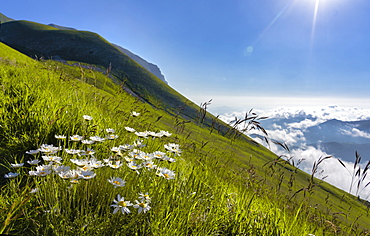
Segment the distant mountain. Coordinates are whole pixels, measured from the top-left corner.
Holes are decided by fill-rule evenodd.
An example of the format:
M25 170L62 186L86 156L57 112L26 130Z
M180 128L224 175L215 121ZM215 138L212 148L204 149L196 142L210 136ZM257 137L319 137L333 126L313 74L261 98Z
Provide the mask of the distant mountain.
M184 97L127 55L99 35L88 31L68 30L63 30L50 26L28 21L12 21L1 24L0 32L0 41L17 50L31 57L42 57L47 59L54 58L60 58L67 61L75 61L90 64L107 69L111 67L111 74L124 82L126 87L143 99L154 106L159 105L159 108L181 113L196 119L198 109L196 105L191 103ZM180 106L183 109L179 110Z
M132 59L138 63L153 74L164 82L168 84L168 83L165 79L164 75L161 72L158 66L149 62L148 62L144 59L128 50L118 45L112 44L114 46L124 53ZM69 27L66 27L54 24L50 24L48 25L58 29L65 30L77 30L77 29Z
M112 44L113 45L128 56L132 59L138 63L153 74L164 82L167 83L164 76L161 72L158 66L148 62L139 56L122 47L118 45Z
M327 143L314 144L310 145L315 147L319 149L330 155L332 155L345 161L352 162L355 160L355 156L356 150L362 157L363 158L362 162L369 160L370 160L370 143L359 144L357 143L344 143L331 142Z
M324 143L332 142L343 143L355 143L359 144L366 143L370 143L370 120L358 121L342 121L333 119L314 126L308 128L304 131L304 135L308 144L321 142Z
M317 117L313 117L312 115L307 115L302 113L302 114L295 116L280 117L268 119L261 122L263 127L271 134L270 138L275 139L281 142L285 142L294 138L295 142L290 147L291 150L298 149L305 149L305 147L312 146L330 155L332 155L345 161L353 162L356 150L363 158L363 163L370 159L370 120L352 121L343 121L336 119L332 119L317 123ZM255 135L252 138L259 137Z
M5 23L6 22L13 21L13 19L7 17L1 13L0 14L0 23Z
M62 26L54 24L48 24L48 25L58 29L65 30L77 30L77 29L69 27Z

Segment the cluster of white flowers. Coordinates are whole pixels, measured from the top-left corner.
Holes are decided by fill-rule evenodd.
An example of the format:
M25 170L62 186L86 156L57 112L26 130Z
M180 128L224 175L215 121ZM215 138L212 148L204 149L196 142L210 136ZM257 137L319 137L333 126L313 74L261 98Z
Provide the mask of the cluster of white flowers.
M132 213L131 212L128 207L131 206L138 209L138 213L145 213L151 209L150 205L149 204L151 203L151 199L148 194L149 193L142 194L144 193L140 193L139 200L135 200L135 203L137 204L134 204L129 201L125 201L124 197L121 197L119 193L117 196L117 200L115 199L113 200L114 204L110 205L115 208L114 209L113 214L117 213L120 209L123 214L127 213L126 214Z
M124 144L110 148L111 153L107 159L99 160L95 157L96 151L90 148L86 148L86 150L76 149L71 149L53 146L52 144L42 144L39 149L27 151L26 154L32 155L33 159L26 161L32 168L28 173L31 176L36 176L43 177L52 174L56 174L61 178L69 181L74 184L78 183L82 180L89 180L96 176L95 170L104 167L109 167L113 169L117 169L125 166L140 175L141 168L150 171L154 170L156 175L164 178L168 180L175 178L175 172L167 168L159 167L160 162L165 161L171 164L177 160L172 157L180 156L181 150L179 144L169 143L164 145L164 150L168 152L156 151L150 153L139 150L145 146L144 140L138 139L131 144ZM135 200L136 205L118 195L112 206L115 207L113 214L121 210L125 214L131 213L128 207L132 206L138 209L138 213L146 213L150 208L151 199L148 194L139 193L139 200ZM113 128L104 129L108 135L104 138L97 136L93 136L88 139L84 139L84 137L77 134L68 137L71 144L80 142L84 145L90 145L118 138ZM170 137L172 134L166 131L154 132L149 131L139 132L130 127L124 127L127 131L132 133L141 138L154 137L152 138ZM114 188L126 186L126 181L118 177L112 177L107 181L112 184ZM8 178L13 178L18 177L19 173L10 172L3 177ZM23 168L24 163L11 164L12 169ZM56 140L66 140L68 136L62 135L55 135ZM90 116L84 114L83 118L89 123L93 118ZM74 163L75 167L62 165L68 162ZM132 112L132 116L138 116L139 113ZM57 155L61 153L65 160ZM35 157L40 154L40 159ZM71 156L76 158L69 158Z

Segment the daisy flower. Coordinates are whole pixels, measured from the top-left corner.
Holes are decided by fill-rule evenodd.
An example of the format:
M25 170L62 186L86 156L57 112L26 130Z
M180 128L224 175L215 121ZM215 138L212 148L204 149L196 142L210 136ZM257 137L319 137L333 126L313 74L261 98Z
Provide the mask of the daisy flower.
M127 163L127 166L131 169L135 171L136 171L142 167L134 161L131 162Z
M136 117L140 115L141 114L134 111L132 111L131 114L132 116Z
M172 171L166 168L161 168L159 169L158 169L156 174L159 176L164 177L166 179L171 180L169 179L174 179L175 177L175 173Z
M123 163L122 163L118 160L117 162L116 160L114 164L113 161L109 161L107 165L112 168L115 169L117 169L123 165Z
M27 161L28 164L33 165L38 165L40 161L41 160L35 159L33 160L31 160Z
M159 133L163 134L161 135L164 136L168 137L172 135L172 133L170 133L167 131L161 130Z
M111 135L107 135L106 138L106 139L111 140L117 139L118 137L118 135L110 134Z
M17 163L15 164L9 164L13 167L11 168L18 168L23 167L24 163Z
M61 140L62 139L66 139L66 136L62 135L55 135L55 138Z
M83 119L87 120L88 121L92 120L94 118L88 115L83 115Z
M125 127L126 130L130 132L135 132L137 131L133 128L129 127Z
M147 191L145 194L141 193L139 193L140 197L139 195L139 200L143 201L141 202L145 201L149 203L150 201L151 203L151 198L149 196Z
M4 175L5 178L14 178L18 176L19 174L20 173L15 173L9 172L9 173Z
M115 130L111 128L109 128L105 130L107 131L105 132L110 133L115 133Z
M80 142L86 145L90 145L94 143L94 141L92 140L83 140Z
M26 151L26 154L33 155L34 155L40 152L40 151L41 150L38 149L34 150Z
M80 176L84 179L91 179L95 177L96 175L97 174L92 171L88 170L89 171L81 171L81 172Z
M110 205L115 208L113 212L113 214L117 213L120 209L123 214L125 213L128 214L130 213L130 210L126 207L134 205L129 201L125 201L124 198L125 197L121 197L118 193L117 198L117 200L113 199L115 200L113 201L115 204Z
M122 179L117 177L113 177L107 181L114 185L115 189L117 187L124 187L126 182Z
M60 163L62 160L62 158L57 156L42 156L43 160L46 161L50 161Z
M138 213L145 213L151 209L151 208L148 203L148 202L143 201L141 202L140 202L136 200L135 199L136 204L134 205L133 206L133 207L138 209Z
M105 141L105 138L102 138L98 136L94 136L90 137L90 141L91 140L95 142L101 142Z
M78 135L72 135L74 136L70 136L70 140L73 141L80 141L84 138L82 136Z

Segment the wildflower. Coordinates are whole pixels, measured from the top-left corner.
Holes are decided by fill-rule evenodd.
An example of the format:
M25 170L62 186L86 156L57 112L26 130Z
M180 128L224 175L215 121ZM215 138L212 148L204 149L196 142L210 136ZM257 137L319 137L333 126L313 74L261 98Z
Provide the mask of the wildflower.
M134 149L133 151L128 154L133 158L138 159L142 159L141 154L142 152L143 154L143 152L137 149Z
M128 151L133 149L135 147L133 145L125 144L124 145L120 145L119 148L121 151Z
M107 135L106 138L106 139L111 140L117 139L118 137L118 135L110 134L111 135Z
M66 139L66 136L62 135L55 135L55 138L59 140L64 139Z
M127 163L127 166L131 169L135 171L136 171L142 167L134 161L131 162Z
M89 171L81 171L81 172L80 176L84 179L90 179L95 177L96 175L97 174L92 171L88 170Z
M109 163L108 161L108 166L114 169L117 169L123 165L124 164L119 161L115 161L114 165L112 161L110 161Z
M62 159L61 157L55 156L42 156L43 160L46 161L50 161L60 163Z
M130 132L136 132L136 130L130 127L125 127L126 130Z
M90 145L94 143L94 141L92 140L82 140L81 142L86 145Z
M170 133L167 131L161 130L159 133L163 136L164 136L168 137L172 135L172 133Z
M29 171L29 175L34 176L45 176L50 174L51 172L51 170L49 169L45 169L43 170Z
M60 165L56 165L52 167L54 171L55 172L57 173L69 171L70 169L70 167L68 166Z
M82 136L78 135L72 135L74 136L70 136L70 140L73 141L80 141L84 138Z
M139 136L137 137L147 138L148 134L149 133L145 131L143 132L135 132L135 135Z
M133 145L133 146L137 148L141 148L146 146L147 145L143 144L143 140L138 139L138 140L135 141Z
M141 114L134 111L132 111L131 114L132 116L136 117L140 115Z
M117 177L113 177L107 181L114 185L115 189L117 187L124 187L126 182L122 179Z
M91 160L90 158L89 165L92 166L94 168L99 168L104 166L105 165L101 163L103 162L97 160L96 158L92 158Z
M9 172L9 173L4 175L5 178L14 178L18 176L19 174L20 173L15 173Z
M89 155L93 157L94 157L95 151L95 150L88 148L87 149L87 150L80 153L83 153L79 155Z
M101 142L105 141L105 139L97 136L94 136L90 137L91 140L95 142Z
M164 177L166 179L171 180L169 179L174 179L175 177L175 173L172 171L166 168L161 168L159 169L158 169L156 174L159 176Z
M79 168L81 171L90 171L94 169L94 166L91 165L89 161L85 164L85 165Z
M152 153L154 157L158 159L162 159L168 156L166 156L166 153L160 151L156 151Z
M168 157L169 156L165 156L162 160L167 161L169 163L177 162L176 161L176 159Z
M139 158L145 161L149 161L153 159L154 159L154 155L149 153L141 152L140 155L141 158Z
M154 165L153 161L146 161L141 164L146 167L148 169L153 169L157 168L157 165Z
M59 172L58 174L61 178L66 179L78 179L82 177L80 177L81 175L81 171L73 170L66 170L68 171Z
M14 168L18 168L23 167L24 163L19 163L15 164L9 164Z
M111 128L109 128L105 130L107 131L105 132L110 133L115 133L115 130Z
M147 191L145 194L141 193L138 194L140 195L139 198L141 201L145 201L149 203L150 201L151 203L151 198L149 196Z
M32 193L33 194L38 192L40 190L38 188L35 188L31 189L30 193Z
M85 119L86 121L90 121L94 118L88 115L83 115L83 119Z
M34 155L40 152L40 151L41 150L38 149L34 150L26 151L26 154L33 155Z
M79 179L71 179L70 182L74 184L75 184L79 183Z
M70 161L78 166L84 166L89 164L89 161L86 159L70 159Z
M54 154L62 149L61 147L54 147L51 143L51 145L46 144L42 144L40 148L39 147L39 151L40 151L48 155L50 155Z
M132 206L135 208L138 208L138 213L145 213L149 210L151 209L151 208L148 203L148 202L143 201L141 202L140 202L136 200L135 199L136 204Z
M120 152L120 148L118 147L113 147L112 146L111 151L116 153Z
M113 207L115 207L113 214L117 213L120 209L123 214L125 213L128 214L130 213L130 210L126 207L134 205L129 201L124 201L124 197L121 197L118 193L117 198L117 200L113 199L115 204L110 205Z
M86 151L83 150L69 149L65 149L65 152L72 155L76 155L84 152Z
M34 160L27 161L28 164L33 165L38 165L40 161L41 160L36 159Z
M164 146L166 150L167 149L170 152L174 153L175 155L180 156L181 152L182 152L181 149L180 149L178 144L170 143L169 144L165 144Z

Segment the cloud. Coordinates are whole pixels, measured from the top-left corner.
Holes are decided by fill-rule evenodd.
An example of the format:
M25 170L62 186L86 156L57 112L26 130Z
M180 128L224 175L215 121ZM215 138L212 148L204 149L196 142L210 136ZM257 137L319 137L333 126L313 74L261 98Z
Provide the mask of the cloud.
M270 139L276 140L280 142L285 143L291 148L291 152L288 153L280 147L272 143L270 145L270 150L278 155L283 155L292 156L293 163L300 163L299 168L311 175L312 167L317 160L321 157L330 156L320 149L312 146L307 146L304 132L307 128L315 126L329 120L335 119L343 121L357 121L370 119L370 109L366 109L349 107L342 107L334 105L325 107L314 107L302 109L282 108L278 108L265 111L256 111L257 114L271 118L267 120L267 128L262 122L262 126L266 129ZM356 194L356 188L353 183L357 180L352 177L353 166L354 162L341 161L346 165L347 169L342 166L337 158L333 157L321 163L319 170L315 177L320 178L326 176L325 181L345 191L349 192L351 184L353 185L351 193ZM357 137L370 138L370 133L362 131L354 127L340 130L343 135L347 135L351 137ZM224 121L229 122L237 117L244 118L246 112L232 112L234 113L224 114L220 116ZM370 197L370 185L358 194L366 200ZM366 183L370 182L370 176L365 178L360 188L361 190ZM256 141L264 145L266 145L262 140L257 138ZM252 133L263 134L255 131Z
M346 130L342 129L340 130L342 134L354 137L357 137L370 138L370 134L368 133L355 128L350 129L352 130Z

